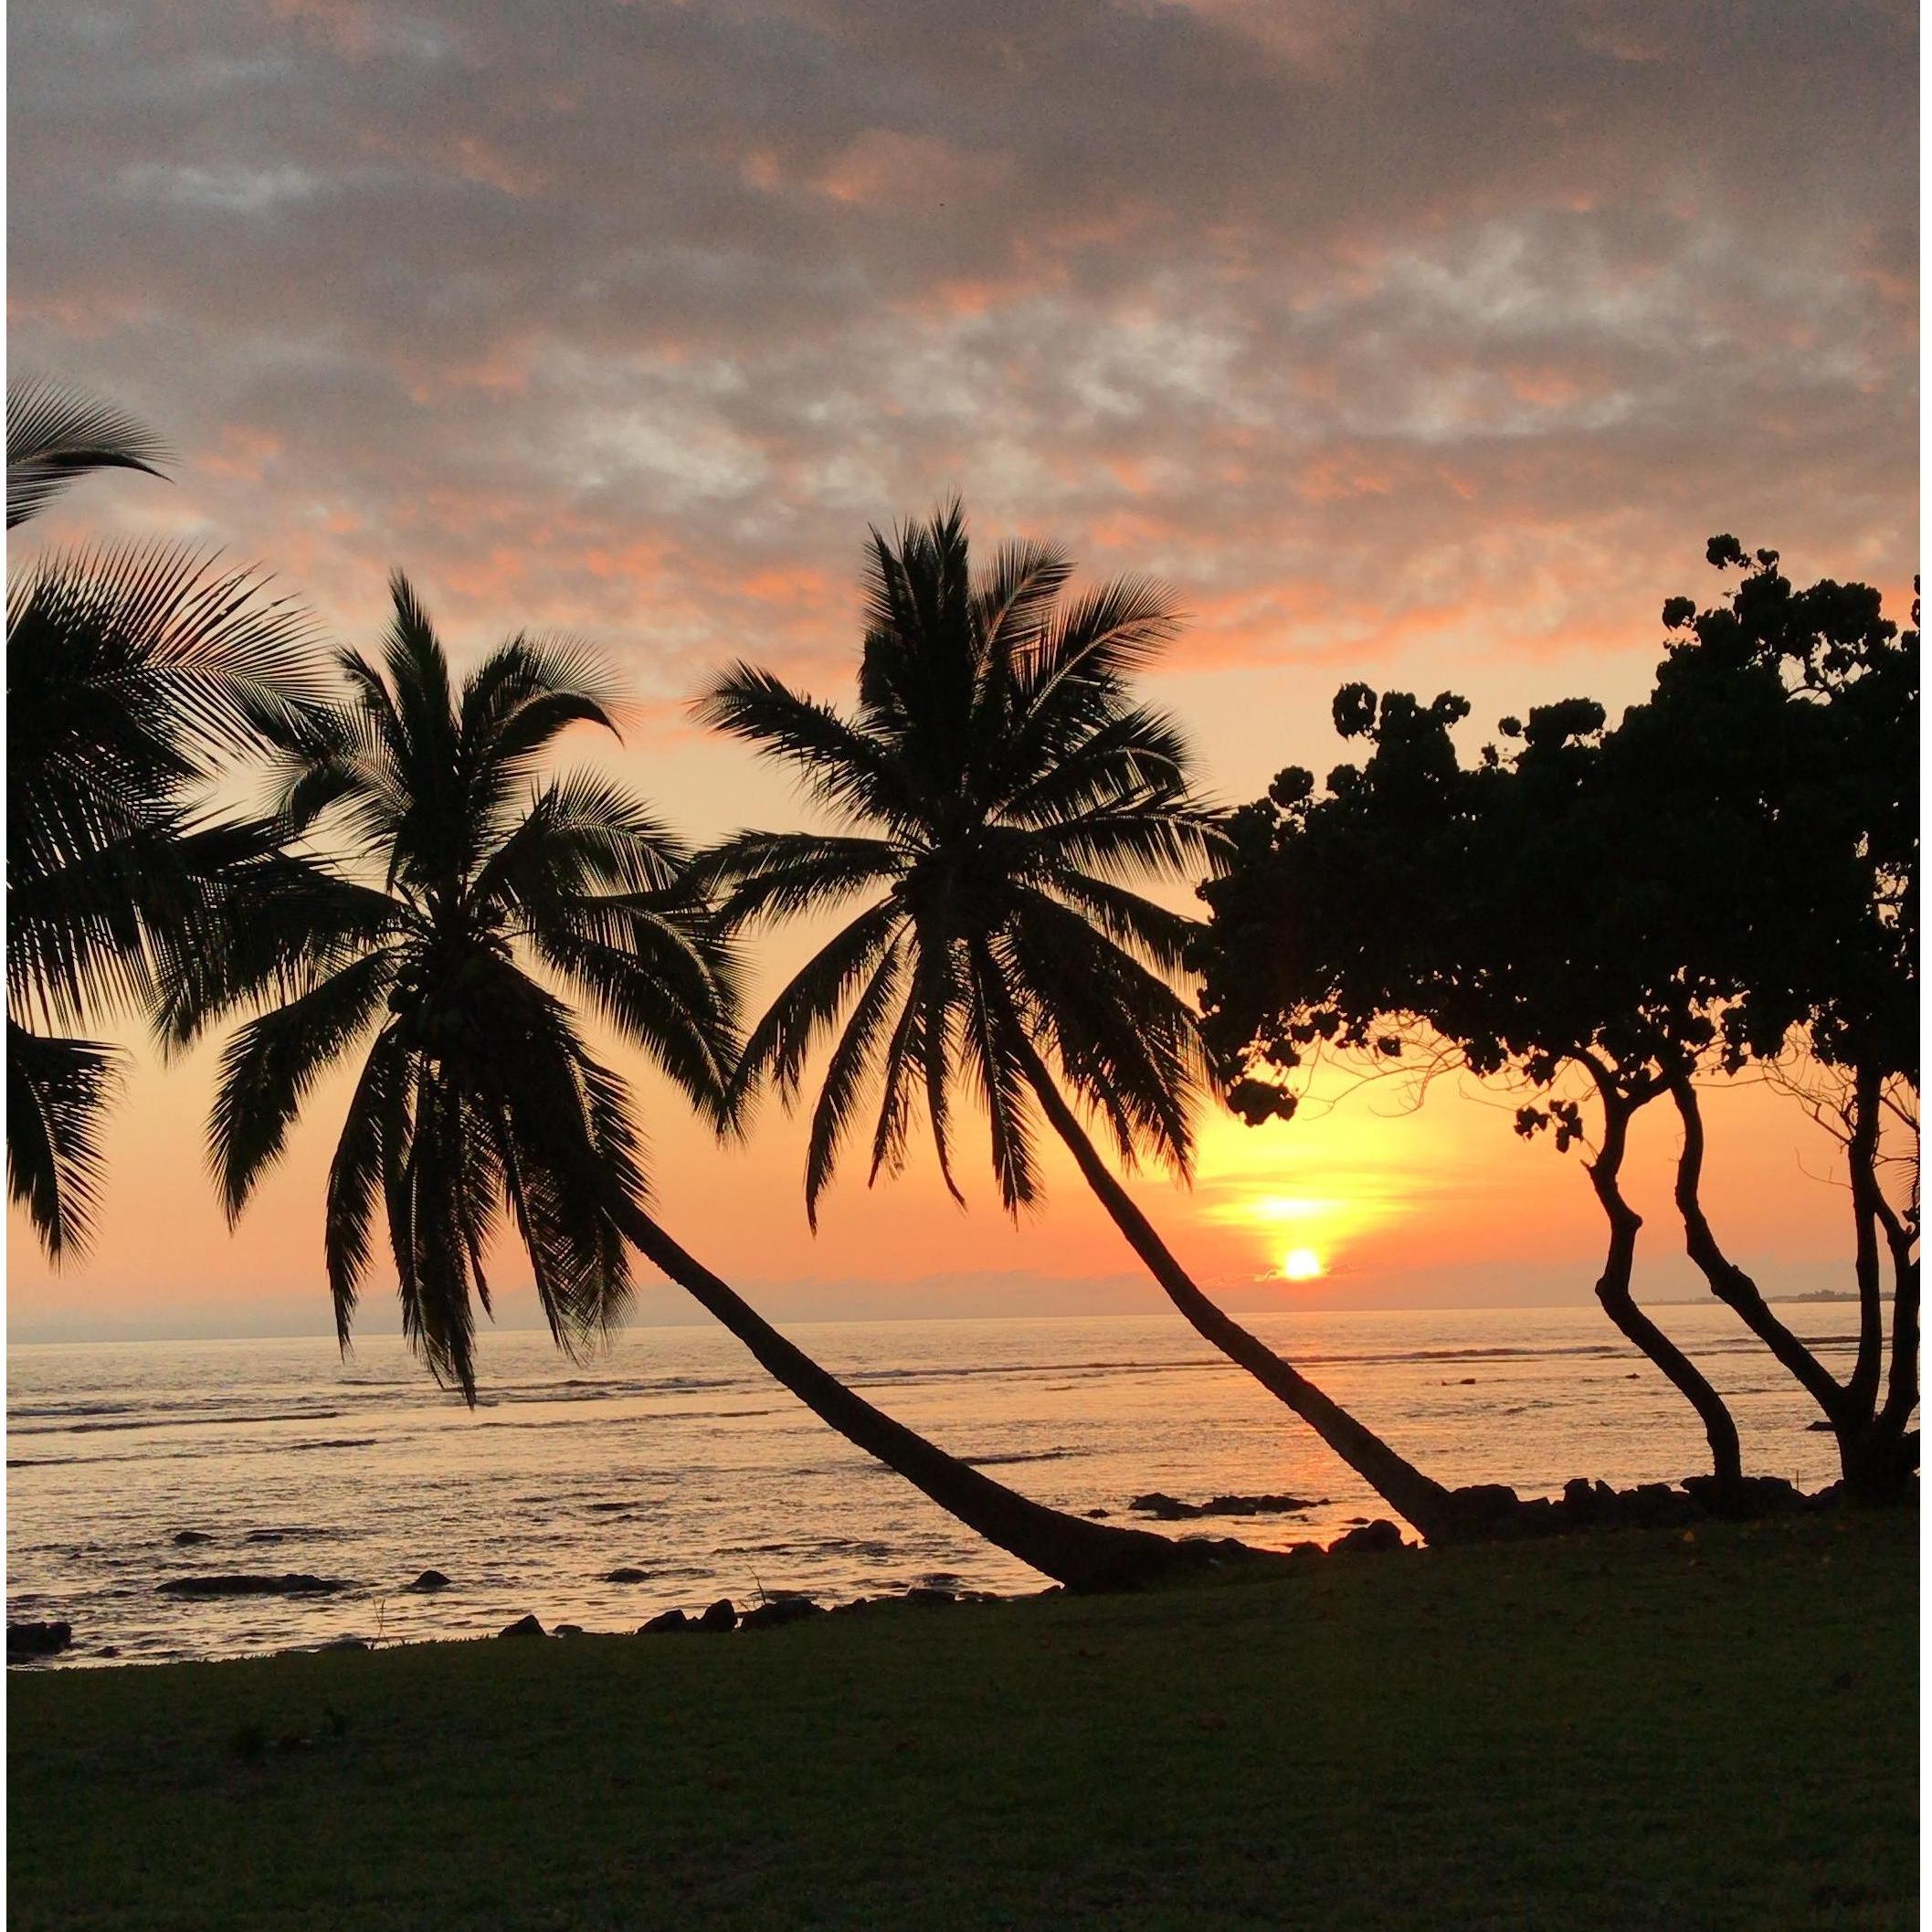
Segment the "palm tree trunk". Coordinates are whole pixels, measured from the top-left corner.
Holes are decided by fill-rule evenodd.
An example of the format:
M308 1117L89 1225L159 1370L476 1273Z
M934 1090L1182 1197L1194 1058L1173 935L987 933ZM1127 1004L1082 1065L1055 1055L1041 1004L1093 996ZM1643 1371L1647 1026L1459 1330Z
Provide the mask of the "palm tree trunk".
M996 1545L1069 1588L1085 1589L1128 1588L1199 1564L1201 1550L1148 1531L1103 1525L1051 1509L1005 1487L887 1416L841 1384L785 1337L633 1203L623 1201L617 1211L624 1234L656 1267L688 1293L743 1344L762 1367L838 1433L908 1480L946 1512Z
M1736 1423L1720 1394L1690 1359L1635 1303L1631 1289L1636 1240L1642 1220L1621 1192L1619 1178L1627 1146L1629 1122L1640 1103L1623 1096L1599 1066L1585 1059L1599 1086L1605 1117L1603 1138L1597 1157L1585 1166L1611 1230L1602 1274L1595 1287L1599 1301L1616 1326L1661 1370L1694 1408L1704 1424L1719 1488L1736 1493L1742 1491L1741 1450Z
M1092 1189L1173 1304L1200 1336L1247 1371L1313 1428L1325 1443L1430 1541L1446 1540L1456 1533L1458 1511L1452 1493L1411 1464L1262 1342L1226 1314L1193 1282L1102 1159L1014 1015L1009 1029L1027 1076L1050 1122L1070 1149Z

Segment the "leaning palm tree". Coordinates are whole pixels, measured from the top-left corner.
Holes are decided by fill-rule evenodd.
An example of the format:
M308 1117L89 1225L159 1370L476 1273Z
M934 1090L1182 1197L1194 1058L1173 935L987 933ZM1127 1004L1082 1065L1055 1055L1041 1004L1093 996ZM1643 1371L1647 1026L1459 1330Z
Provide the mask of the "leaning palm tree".
M669 1236L649 1210L637 1123L627 1082L591 1051L574 1006L581 1002L659 1066L715 1125L729 1125L735 1046L734 959L675 840L625 788L593 774L537 777L556 735L577 721L613 728L609 696L581 653L518 637L491 652L458 689L424 608L400 576L380 661L343 653L349 702L282 734L280 810L291 854L223 944L185 962L167 990L166 1024L184 1044L232 1008L258 1009L226 1044L210 1124L210 1156L230 1218L239 1215L323 1070L352 1057L360 1066L327 1182L323 1259L343 1344L385 1220L408 1339L437 1377L475 1399L475 1308L491 1309L485 1255L506 1219L526 1253L554 1338L571 1352L607 1331L628 1304L631 1246L688 1292L824 1420L989 1539L1063 1582L1085 1586L1135 1580L1192 1556L1167 1539L1059 1514L1005 1488L883 1415L813 1363Z
M1452 1533L1453 1498L1214 1304L1186 1273L1099 1154L1077 1110L1103 1121L1124 1165L1146 1155L1185 1177L1192 1160L1191 1111L1204 1068L1193 1010L1176 989L1192 923L1133 889L1150 876L1194 877L1219 854L1223 834L1190 788L1187 745L1172 722L1133 701L1128 681L1177 631L1176 615L1157 589L1129 580L1063 598L1072 566L1055 549L1006 545L990 573L975 579L958 503L891 542L874 530L867 565L865 639L854 714L801 697L768 672L739 664L699 704L702 720L792 765L812 799L843 821L835 834L743 832L707 857L733 925L864 904L777 995L746 1042L740 1085L769 1079L789 1104L817 1045L833 1040L809 1128L805 1188L810 1219L872 1084L880 1095L871 1138L871 1177L902 1167L921 1098L950 1190L955 1091L963 1073L987 1111L992 1164L1005 1207L1014 1213L1040 1197L1033 1109L1045 1116L1130 1244L1196 1331L1257 1378L1426 1536Z
M10 1197L25 1208L44 1250L58 1262L86 1251L101 1179L100 1129L121 1070L120 1050L88 1032L144 1012L167 958L201 943L221 898L265 848L260 828L212 815L206 802L220 763L251 740L257 720L293 715L316 687L309 620L287 603L268 597L258 576L173 547L138 545L50 554L10 579L7 604L7 1157ZM157 446L119 414L41 385L8 394L7 524L17 524L87 469L150 467Z

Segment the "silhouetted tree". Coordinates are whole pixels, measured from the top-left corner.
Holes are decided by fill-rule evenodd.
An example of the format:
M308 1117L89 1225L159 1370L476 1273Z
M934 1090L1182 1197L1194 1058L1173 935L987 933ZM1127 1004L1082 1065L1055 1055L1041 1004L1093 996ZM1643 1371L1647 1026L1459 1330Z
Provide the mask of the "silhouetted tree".
M1846 1149L1861 1335L1853 1371L1842 1385L1772 1312L1747 1273L1721 1249L1700 1198L1704 1133L1694 1083L1682 1077L1671 1088L1685 1130L1676 1190L1689 1251L1712 1286L1811 1393L1834 1429L1848 1484L1863 1494L1895 1492L1916 1462L1907 1425L1917 1398L1918 1219L1916 1185L1918 672L1916 628L1901 635L1871 586L1822 580L1800 591L1779 573L1778 554L1718 536L1707 547L1713 565L1746 572L1726 601L1699 613L1691 598L1672 599L1663 618L1675 638L1650 702L1630 713L1616 736L1617 785L1671 830L1679 859L1670 891L1694 910L1695 951L1720 990L1723 1064L1770 1068ZM1887 1125L1906 1145L1902 1198L1895 1204L1881 1177ZM1891 1367L1886 1372L1882 1251L1892 1268Z
M263 828L213 812L208 796L219 767L249 746L259 720L289 717L321 689L309 619L289 604L265 596L261 578L172 546L136 545L44 555L10 578L7 614L7 1154L9 1190L57 1262L85 1251L101 1178L100 1125L121 1074L118 1050L81 1030L144 1015L169 959L202 945L223 899L272 844ZM42 385L8 393L8 527L15 526L89 469L117 466L151 471L159 447L120 415Z
M874 531L866 579L866 630L853 714L797 695L770 673L740 664L699 705L704 721L788 763L844 829L835 833L741 832L707 861L730 890L725 916L735 924L863 904L777 996L749 1037L741 1080L769 1078L790 1103L815 1045L832 1042L811 1124L805 1195L814 1222L818 1198L875 1082L871 1177L901 1167L921 1098L948 1188L955 1089L963 1074L986 1107L1001 1201L1014 1213L1040 1198L1033 1108L1042 1114L1136 1253L1197 1332L1260 1380L1426 1536L1453 1532L1455 1499L1215 1304L1188 1275L1108 1167L1079 1119L1082 1108L1103 1122L1124 1164L1145 1155L1185 1175L1201 1065L1195 1012L1176 987L1193 923L1132 889L1143 880L1196 877L1219 855L1220 833L1190 787L1187 744L1171 721L1134 702L1129 681L1175 633L1174 611L1151 586L1118 580L1076 598L1064 595L1072 566L1057 550L1011 544L976 579L958 504L889 541Z
M1736 1425L1708 1381L1632 1302L1630 1284L1639 1219L1618 1185L1631 1116L1667 1093L1685 1129L1675 1188L1689 1251L1717 1292L1819 1401L1837 1430L1848 1482L1865 1492L1895 1488L1916 1447L1904 1426L1916 1395L1916 1204L1895 1208L1875 1178L1882 1108L1916 1124L1916 639L1881 619L1875 592L1826 582L1795 593L1763 551L1729 605L1700 615L1687 599L1665 607L1665 625L1682 634L1660 668L1655 693L1608 733L1600 706L1571 700L1502 723L1518 748L1462 766L1450 734L1468 706L1346 688L1335 705L1338 730L1374 744L1366 765L1338 768L1320 798L1307 772L1284 772L1268 800L1235 817L1236 863L1205 890L1216 914L1205 946L1207 1035L1236 1103L1252 1119L1292 1109L1293 1070L1322 1043L1397 1054L1412 1029L1451 1043L1473 1072L1547 1084L1566 1062L1584 1070L1601 1106L1602 1128L1587 1167L1612 1230L1598 1296L1612 1317L1692 1401L1705 1424L1720 1484L1739 1476ZM1858 1368L1842 1388L1719 1247L1700 1199L1705 1136L1695 1084L1700 1072L1788 1067L1793 1059L1845 1075L1841 1126L1851 1168L1863 1315ZM1877 1271L1881 1239L1895 1262L1893 1374L1881 1403ZM1520 1111L1525 1134L1552 1129L1564 1147L1584 1137L1578 1104L1559 1096ZM1733 538L1711 544L1714 564L1749 563Z
M1048 1574L1077 1586L1130 1582L1189 1561L1193 1553L1161 1536L1062 1515L1006 1488L888 1418L822 1370L674 1241L650 1213L628 1086L589 1050L570 1002L580 1000L652 1061L714 1124L729 1124L734 962L676 841L625 788L586 773L537 781L540 764L560 732L577 721L612 727L607 695L581 654L516 638L490 654L458 689L423 608L400 576L380 662L343 652L351 700L282 734L282 822L302 848L216 947L186 963L171 992L170 1024L182 1042L238 1005L260 1010L227 1042L210 1127L211 1155L230 1218L239 1215L322 1072L353 1056L360 1069L328 1179L323 1251L343 1343L383 1217L398 1280L406 1334L434 1374L475 1398L474 1304L491 1307L484 1256L505 1216L523 1246L554 1339L569 1351L607 1331L628 1301L631 1245L690 1293L822 1419L978 1532Z
M1252 1121L1293 1112L1294 1093L1283 1079L1318 1050L1399 1061L1415 1036L1445 1044L1473 1073L1547 1087L1568 1064L1589 1077L1602 1119L1586 1169L1610 1229L1596 1294L1610 1317L1694 1405L1705 1428L1719 1484L1735 1487L1741 1473L1736 1422L1708 1379L1634 1301L1631 1282L1640 1218L1620 1187L1631 1121L1712 1038L1695 998L1656 966L1669 935L1651 933L1617 863L1624 831L1600 787L1602 708L1582 700L1544 707L1504 727L1525 741L1507 763L1490 748L1476 766L1462 766L1451 734L1470 707L1452 693L1429 703L1351 684L1335 701L1336 729L1372 746L1363 765L1338 766L1321 797L1305 769L1284 771L1267 799L1235 816L1236 863L1203 891L1215 916L1198 955L1206 970L1205 1028L1238 1110ZM1585 1138L1578 1104L1562 1097L1519 1112L1519 1131L1553 1128L1562 1148Z

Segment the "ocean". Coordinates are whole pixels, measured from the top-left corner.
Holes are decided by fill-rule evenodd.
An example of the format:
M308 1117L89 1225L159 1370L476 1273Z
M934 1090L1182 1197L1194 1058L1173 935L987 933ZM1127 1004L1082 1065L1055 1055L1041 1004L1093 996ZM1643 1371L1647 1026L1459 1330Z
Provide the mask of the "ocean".
M68 1619L75 1632L65 1664L238 1656L342 1640L416 1640L490 1634L523 1615L625 1631L663 1609L799 1590L829 1601L931 1585L1009 1593L1040 1589L1045 1578L964 1530L917 1492L829 1432L718 1330L631 1329L588 1366L568 1363L540 1333L494 1333L484 1338L482 1397L474 1411L436 1388L396 1338L367 1336L345 1362L330 1338L12 1346L7 1357L6 1573L9 1619ZM1165 1526L1276 1547L1334 1536L1387 1510L1297 1420L1169 1314L797 1325L794 1338L890 1413L1048 1504L1127 1520L1135 1495L1290 1494L1308 1506L1274 1515ZM1709 1466L1693 1413L1593 1308L1293 1313L1243 1319L1429 1472L1450 1483L1507 1482L1526 1494L1557 1494L1568 1477L1672 1481ZM1808 1431L1816 1410L1727 1312L1713 1304L1654 1310L1734 1402L1749 1469L1819 1487L1838 1473L1832 1439ZM312 1573L344 1583L327 1597L179 1599L159 1587L186 1574ZM1821 1304L1783 1310L1841 1373L1853 1348L1851 1309ZM433 1596L404 1588L430 1567L451 1579Z

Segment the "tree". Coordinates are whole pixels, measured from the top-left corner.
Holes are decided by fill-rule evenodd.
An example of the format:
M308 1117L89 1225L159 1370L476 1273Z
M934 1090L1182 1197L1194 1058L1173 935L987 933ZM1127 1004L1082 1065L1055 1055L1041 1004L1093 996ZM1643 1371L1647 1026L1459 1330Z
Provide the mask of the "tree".
M261 828L211 810L208 795L221 759L249 744L258 720L292 717L318 689L311 624L299 609L267 596L259 576L171 546L132 545L45 555L10 579L7 615L7 1154L9 1191L56 1262L85 1252L102 1177L100 1134L121 1074L121 1051L82 1030L143 1015L170 959L200 945L242 870L267 849ZM8 394L8 525L19 523L90 468L152 470L158 446L119 414L41 385Z
M816 802L845 821L837 833L743 831L708 858L734 926L863 904L778 995L748 1038L739 1084L768 1080L793 1103L815 1047L832 1041L811 1122L805 1188L811 1219L872 1082L880 1094L871 1138L871 1178L902 1167L921 1100L949 1190L955 1093L963 1075L987 1108L992 1163L1004 1206L1015 1213L1040 1198L1033 1108L1038 1107L1134 1250L1195 1330L1261 1381L1427 1536L1452 1533L1455 1499L1218 1307L1189 1277L1114 1177L1082 1124L1081 1110L1102 1122L1126 1166L1145 1156L1186 1175L1202 1068L1195 1013L1177 987L1194 924L1133 888L1147 879L1192 877L1219 859L1222 834L1190 787L1187 744L1172 722L1133 701L1129 680L1174 636L1177 619L1158 590L1127 579L1068 597L1072 565L1055 549L1011 544L976 578L958 503L890 540L872 532L857 711L850 715L796 693L771 673L740 663L699 704L702 720L797 768Z
M1348 685L1334 702L1338 733L1370 743L1368 759L1331 772L1324 797L1305 769L1282 773L1267 798L1236 815L1234 865L1203 890L1214 915L1197 955L1206 973L1205 1030L1237 1109L1251 1121L1293 1113L1296 1070L1323 1051L1397 1062L1419 1035L1448 1050L1473 1074L1547 1090L1567 1065L1587 1076L1602 1124L1585 1166L1610 1229L1596 1293L1607 1314L1694 1406L1705 1429L1719 1487L1735 1491L1742 1473L1736 1421L1705 1376L1636 1303L1631 1285L1641 1219L1620 1186L1631 1121L1709 1043L1712 1027L1694 992L1662 965L1675 938L1623 857L1631 830L1602 787L1602 708L1570 700L1503 725L1523 748L1506 762L1491 747L1475 767L1461 765L1451 731L1469 714L1467 701L1447 692L1425 706L1409 695ZM1578 1103L1563 1096L1518 1113L1526 1135L1551 1127L1564 1150L1586 1137Z
M385 1220L409 1341L437 1377L475 1398L474 1309L491 1305L485 1254L505 1218L525 1251L554 1338L572 1352L607 1332L628 1302L632 1245L687 1291L823 1420L988 1538L1067 1584L1127 1583L1192 1559L1194 1553L1150 1533L1103 1526L1045 1508L939 1451L836 1382L682 1249L649 1211L637 1122L627 1082L590 1050L572 1002L581 1002L654 1061L716 1125L730 1124L735 965L676 841L625 788L587 772L536 780L555 737L578 721L613 729L607 694L584 655L519 637L498 648L457 688L428 616L400 576L380 661L343 652L350 700L280 734L280 822L298 847L220 945L185 962L169 988L168 1024L180 1042L239 1006L257 1011L226 1043L209 1133L212 1160L230 1218L240 1214L323 1070L352 1058L360 1069L327 1181L323 1257L343 1344Z
M1565 1063L1585 1070L1603 1112L1588 1171L1612 1229L1599 1300L1699 1410L1721 1485L1739 1479L1736 1425L1708 1381L1634 1305L1630 1291L1639 1219L1618 1184L1630 1121L1638 1108L1669 1095L1684 1127L1675 1191L1688 1251L1716 1291L1819 1402L1838 1433L1848 1483L1870 1494L1898 1487L1916 1445L1905 1428L1916 1396L1916 635L1900 639L1867 587L1824 582L1796 593L1761 551L1730 602L1700 615L1689 598L1665 605L1671 644L1651 696L1609 731L1600 706L1573 700L1501 724L1519 748L1462 766L1450 734L1468 706L1348 687L1336 700L1337 729L1374 744L1365 765L1339 767L1318 799L1310 773L1284 772L1269 799L1236 816L1236 862L1206 890L1215 914L1205 945L1207 1034L1238 1103L1252 1118L1292 1108L1295 1068L1316 1050L1399 1050L1411 1027L1450 1044L1473 1072L1546 1086ZM1842 1388L1719 1246L1700 1198L1705 1145L1699 1081L1747 1070L1808 1080L1815 1117L1838 1124L1851 1171L1863 1322L1858 1367ZM1913 1146L1909 1201L1895 1208L1876 1178L1886 1108ZM1524 1107L1518 1126L1578 1144L1585 1123L1572 1099ZM1893 1372L1880 1399L1879 1249L1895 1266ZM1709 545L1711 562L1731 568L1752 562L1728 536Z
M1671 1089L1685 1129L1676 1191L1689 1252L1711 1285L1816 1400L1836 1435L1847 1483L1860 1494L1895 1494L1916 1462L1909 1420L1917 1399L1917 623L1902 636L1872 587L1826 579L1799 590L1779 571L1779 555L1720 535L1706 547L1713 566L1745 572L1726 601L1700 612L1690 597L1672 598L1663 613L1673 641L1650 701L1631 712L1616 737L1621 791L1645 799L1683 855L1676 891L1695 908L1695 946L1720 991L1723 1066L1767 1070L1845 1149L1861 1334L1853 1372L1842 1384L1771 1310L1747 1272L1721 1247L1700 1198L1704 1133L1694 1082L1681 1078ZM1889 1373L1881 1272L1884 1256L1892 1272ZM1890 1198L1881 1167L1902 1168L1901 1199Z

